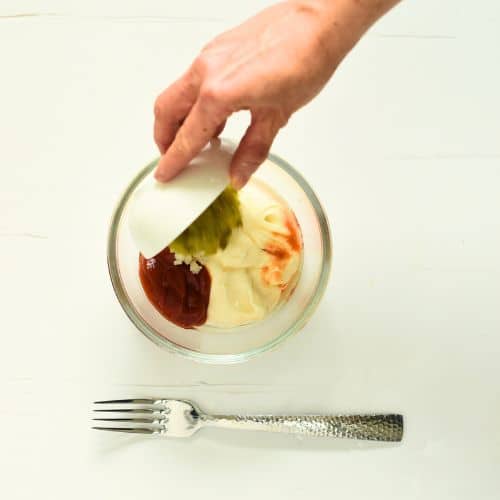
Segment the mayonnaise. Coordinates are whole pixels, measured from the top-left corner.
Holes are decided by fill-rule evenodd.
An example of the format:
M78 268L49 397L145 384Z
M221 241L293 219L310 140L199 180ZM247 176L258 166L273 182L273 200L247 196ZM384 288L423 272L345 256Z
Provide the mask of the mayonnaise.
M211 277L211 290L206 324L217 327L230 328L260 320L267 316L280 302L282 298L288 295L295 284L300 269L302 246L299 227L293 214L283 201L268 187L259 181L253 180L239 193L242 225L234 229L226 248L202 259L202 263L207 267Z

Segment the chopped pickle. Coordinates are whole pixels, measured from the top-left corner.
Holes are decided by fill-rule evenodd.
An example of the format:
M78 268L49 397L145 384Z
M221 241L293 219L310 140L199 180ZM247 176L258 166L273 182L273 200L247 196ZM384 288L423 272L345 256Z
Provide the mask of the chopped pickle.
M228 186L204 212L169 245L171 251L177 254L197 256L200 255L210 255L215 253L220 249L224 249L227 245L233 229L242 224L238 194L234 188Z

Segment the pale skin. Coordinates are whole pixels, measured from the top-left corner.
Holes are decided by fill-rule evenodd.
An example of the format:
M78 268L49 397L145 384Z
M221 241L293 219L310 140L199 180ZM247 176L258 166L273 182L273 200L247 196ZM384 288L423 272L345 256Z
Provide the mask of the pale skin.
M162 155L155 173L156 179L164 183L176 176L201 150L210 140L221 133L228 118L237 111L248 110L251 115L251 123L238 146L232 160L230 172L233 187L241 188L265 159L278 132L288 121L292 114L315 97L329 80L342 60L373 23L398 2L398 0L292 0L275 5L262 11L242 24L218 36L205 46L186 72L156 99L155 108L154 139Z

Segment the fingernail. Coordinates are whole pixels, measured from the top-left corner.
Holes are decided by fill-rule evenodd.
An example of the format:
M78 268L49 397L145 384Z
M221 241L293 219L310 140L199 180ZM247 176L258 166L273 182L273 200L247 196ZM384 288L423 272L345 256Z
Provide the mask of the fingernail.
M155 179L159 182L165 183L166 182L169 180L167 176L160 171L156 170L154 174Z

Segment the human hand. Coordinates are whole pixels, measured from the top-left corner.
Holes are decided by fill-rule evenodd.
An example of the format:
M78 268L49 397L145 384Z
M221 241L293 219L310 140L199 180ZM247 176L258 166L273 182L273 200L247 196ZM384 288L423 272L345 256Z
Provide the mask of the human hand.
M250 110L251 122L232 159L230 172L233 186L241 188L266 157L276 135L294 112L308 102L321 90L345 55L373 21L364 6L356 0L341 0L333 3L329 0L284 2L268 8L239 26L218 36L204 48L185 74L162 93L156 100L154 133L155 141L162 155L155 173L157 180L165 182L179 173L213 137L221 134L227 118L233 113L242 110Z

